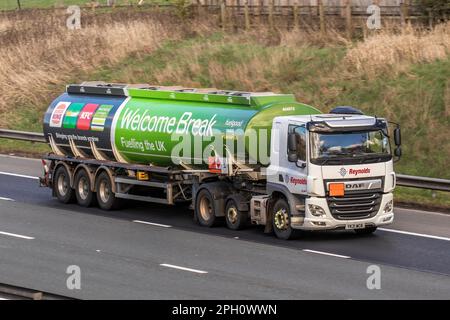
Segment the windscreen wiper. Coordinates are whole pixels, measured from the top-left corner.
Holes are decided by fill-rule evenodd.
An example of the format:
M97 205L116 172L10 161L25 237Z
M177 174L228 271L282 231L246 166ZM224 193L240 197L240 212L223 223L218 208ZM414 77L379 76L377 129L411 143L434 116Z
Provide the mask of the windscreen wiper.
M328 161L332 160L336 161L336 160L340 161L340 159L335 155L331 155L333 156L321 157L315 159L321 161L321 165L326 165L324 164L328 163Z
M390 155L386 154L370 154L366 153L366 154L359 155L356 157L355 155L355 158L359 159L361 163L364 163L366 159L367 160L373 160L377 159L379 161L383 159L384 158L386 158Z

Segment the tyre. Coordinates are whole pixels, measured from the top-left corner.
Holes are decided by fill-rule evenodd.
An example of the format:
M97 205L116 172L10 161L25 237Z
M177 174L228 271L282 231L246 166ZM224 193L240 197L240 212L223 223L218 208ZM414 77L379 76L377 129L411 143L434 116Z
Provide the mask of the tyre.
M212 195L207 189L203 189L198 192L196 199L195 213L198 221L201 226L210 227L214 227L217 223L217 218L215 215L214 201Z
M295 235L295 230L291 228L290 219L290 211L288 202L283 198L279 198L275 203L273 207L272 221L273 227L274 232L277 238L287 240L292 239Z
M371 226L373 227L369 227L362 229L356 229L354 230L356 234L364 235L371 234L377 230L377 227L375 226Z
M116 198L112 190L112 182L107 172L103 171L98 175L96 179L95 186L97 202L100 208L104 210L114 210L119 208L120 203L120 199Z
M89 207L94 204L95 196L93 191L92 193L92 188L90 179L88 174L85 169L80 169L75 176L74 183L74 187L77 203L81 206L85 207Z
M231 199L227 201L225 212L226 223L228 228L234 230L238 230L242 229L246 226L248 217L248 213L244 211L239 210L236 201L233 199Z
M56 171L53 178L53 185L54 193L60 202L64 203L68 203L73 202L74 198L74 192L70 185L70 174L67 169L63 166L59 166Z

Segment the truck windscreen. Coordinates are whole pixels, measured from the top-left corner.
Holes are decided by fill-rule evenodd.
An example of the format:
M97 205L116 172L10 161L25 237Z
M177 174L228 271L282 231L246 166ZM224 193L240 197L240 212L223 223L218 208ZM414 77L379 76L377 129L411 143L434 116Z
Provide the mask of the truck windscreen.
M327 163L331 164L380 162L391 159L389 140L388 136L381 130L376 131L320 133L318 132L311 132L311 162L323 165Z

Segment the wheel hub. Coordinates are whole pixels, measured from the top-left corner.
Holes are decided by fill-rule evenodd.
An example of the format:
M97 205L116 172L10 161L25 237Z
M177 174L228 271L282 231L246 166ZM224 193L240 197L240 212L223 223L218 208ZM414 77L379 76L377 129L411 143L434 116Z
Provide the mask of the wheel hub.
M205 221L208 221L211 217L212 210L212 206L208 198L207 197L203 197L200 201L200 204L199 208L200 214Z
M110 193L107 183L105 181L101 181L99 191L102 202L106 203L109 201Z
M85 200L88 196L89 191L89 187L87 181L85 177L83 177L79 180L78 187L78 192L81 199Z
M274 220L275 224L276 227L280 230L285 230L288 228L289 224L289 218L286 209L279 209L275 214Z
M65 196L68 190L68 186L65 175L61 174L62 175L59 175L57 184L59 193L63 196Z
M235 207L230 207L227 212L228 220L233 224L235 224L237 221L238 213Z

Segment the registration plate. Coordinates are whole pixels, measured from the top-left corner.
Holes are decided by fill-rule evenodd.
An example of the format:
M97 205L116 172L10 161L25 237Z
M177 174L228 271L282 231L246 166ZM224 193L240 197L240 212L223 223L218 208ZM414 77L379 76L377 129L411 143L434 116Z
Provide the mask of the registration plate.
M361 229L365 228L365 224L363 223L355 223L353 224L346 224L345 229Z

